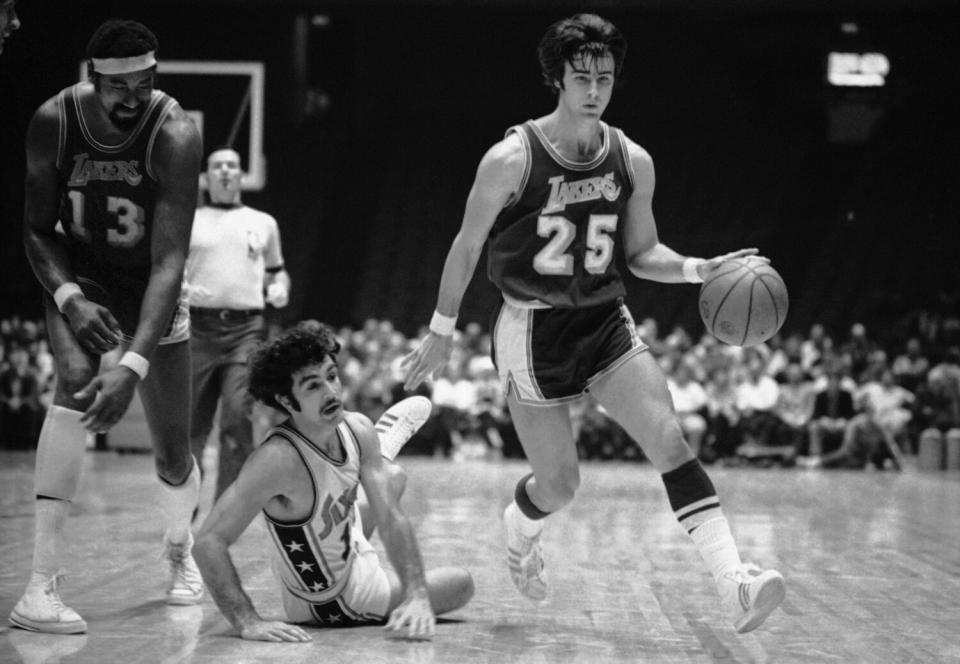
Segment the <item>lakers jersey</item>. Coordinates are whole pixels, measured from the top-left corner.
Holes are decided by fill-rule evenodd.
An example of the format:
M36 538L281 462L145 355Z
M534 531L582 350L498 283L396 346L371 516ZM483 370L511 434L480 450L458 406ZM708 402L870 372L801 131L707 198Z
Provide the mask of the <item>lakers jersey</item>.
M313 604L327 602L341 593L348 580L357 551L361 547L362 531L355 506L359 484L360 449L354 434L345 421L337 427L337 433L346 455L342 462L335 461L286 422L270 431L270 436L279 436L290 442L298 452L311 477L315 499L310 515L301 522L285 523L274 520L264 512L265 522L275 545L274 568L285 588L296 597Z
M601 122L603 145L596 157L588 162L575 162L562 157L532 120L512 128L506 133L516 133L525 148L525 167L518 194L498 215L488 239L488 277L507 296L519 301L535 301L557 308L579 308L600 304L624 295L625 289L615 265L615 251L619 251L621 217L634 185L624 134L619 130Z
M80 101L80 83L61 91L57 98L60 121L59 145L57 162L61 193L59 217L66 235L72 263L92 269L109 269L110 273L145 284L149 278L151 262L150 242L158 184L150 166L151 153L162 124L176 103L174 99L155 89L137 125L123 142L113 145L102 143L93 136Z

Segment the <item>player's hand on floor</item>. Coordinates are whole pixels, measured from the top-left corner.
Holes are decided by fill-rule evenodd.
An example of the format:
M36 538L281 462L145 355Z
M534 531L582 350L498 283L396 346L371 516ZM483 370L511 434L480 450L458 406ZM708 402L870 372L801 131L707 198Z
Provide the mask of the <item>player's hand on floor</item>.
M96 377L82 389L74 394L74 398L83 401L95 395L94 402L89 406L80 420L87 430L94 433L105 433L120 420L128 408L132 399L135 387L139 379L137 375L126 367L118 366Z
M119 323L108 309L79 295L69 299L64 308L64 314L67 318L73 332L82 348L88 352L96 355L100 355L114 349L121 342L121 329Z
M425 592L407 599L392 612L389 620L385 627L388 631L398 632L407 638L417 640L431 640L435 632L436 619L428 597ZM406 629L406 634L401 633Z
M700 271L700 276L705 279L709 277L712 273L721 267L724 262L734 259L751 256L755 259L765 263L770 263L769 258L758 255L758 249L754 248L748 248L739 250L705 260Z
M313 639L308 633L298 626L279 621L259 621L243 628L241 635L242 639L277 642L308 642Z
M402 360L401 367L406 373L404 387L408 392L414 389L429 377L437 378L442 370L449 360L452 350L452 335L438 335L430 331L417 347Z

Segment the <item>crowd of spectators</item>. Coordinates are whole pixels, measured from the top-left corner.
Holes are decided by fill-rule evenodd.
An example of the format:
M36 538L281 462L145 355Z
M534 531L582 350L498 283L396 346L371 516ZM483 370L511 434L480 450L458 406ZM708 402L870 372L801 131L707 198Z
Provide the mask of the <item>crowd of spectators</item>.
M960 436L960 320L938 318L936 329L917 326L908 337L892 345L875 342L863 324L854 324L842 338L834 340L821 325L813 325L807 334L791 333L750 348L727 347L706 333L696 340L680 326L662 336L654 319L642 320L637 329L662 367L680 424L693 450L706 463L862 468L871 463L879 468L899 468L902 454L915 454L920 437ZM403 452L457 458L523 457L489 352L490 337L473 322L456 333L452 358L437 378L417 391L434 401L434 413L429 421ZM0 353L0 440L5 447L32 448L53 386L53 363L41 325L15 318L3 321ZM375 419L387 408L404 397L402 359L416 344L387 321L369 320L357 329L343 327L338 331L343 347L340 359L345 405ZM570 407L580 457L587 459L643 460L638 448L589 396Z

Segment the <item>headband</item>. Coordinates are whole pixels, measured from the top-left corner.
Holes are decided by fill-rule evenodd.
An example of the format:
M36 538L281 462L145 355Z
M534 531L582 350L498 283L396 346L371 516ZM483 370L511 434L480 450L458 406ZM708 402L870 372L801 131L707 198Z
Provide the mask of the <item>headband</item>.
M102 75L117 75L130 73L147 69L156 65L155 51L151 50L141 55L116 58L91 58L93 66L93 71Z

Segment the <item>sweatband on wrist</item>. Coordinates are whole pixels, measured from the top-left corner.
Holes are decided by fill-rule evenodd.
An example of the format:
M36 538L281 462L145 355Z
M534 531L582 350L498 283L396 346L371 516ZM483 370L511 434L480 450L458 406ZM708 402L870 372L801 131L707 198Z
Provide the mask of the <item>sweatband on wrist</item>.
M82 289L76 282L66 282L58 287L53 294L53 298L58 310L62 313L67 300L75 294L82 294Z
M435 310L429 325L429 330L434 333L441 336L451 336L455 330L457 320L456 316L452 317L446 316Z
M138 353L127 351L123 355L118 364L128 368L139 376L141 380L147 376L149 368L149 361Z
M683 276L685 280L690 283L703 283L703 278L698 273L697 268L703 261L697 258L690 257L685 259L682 265Z

